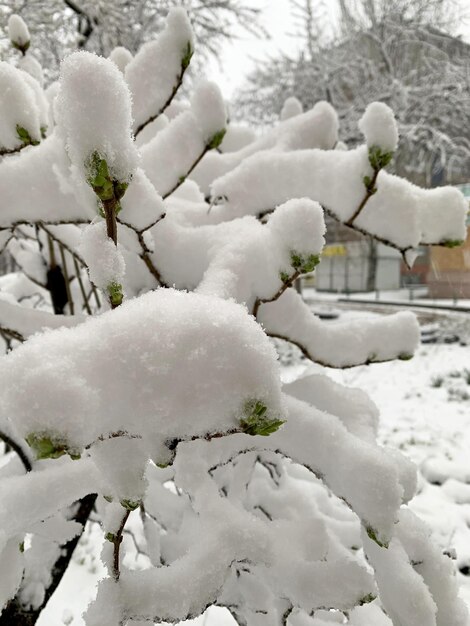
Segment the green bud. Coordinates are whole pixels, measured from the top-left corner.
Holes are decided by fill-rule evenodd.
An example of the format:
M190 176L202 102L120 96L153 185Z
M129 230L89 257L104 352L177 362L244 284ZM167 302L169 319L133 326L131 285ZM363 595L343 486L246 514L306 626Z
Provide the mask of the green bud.
M30 41L28 41L23 43L14 41L11 41L13 47L18 50L25 54L28 49L29 49L30 45Z
M388 544L387 542L383 542L379 540L376 532L372 527L368 526L367 525L366 530L367 534L372 541L373 541L379 546L383 548L388 548Z
M283 283L287 283L289 282L291 277L290 276L288 273L284 272L280 272L280 278Z
M297 252L293 251L291 253L291 263L292 267L300 273L303 274L309 273L313 271L320 261L320 255L303 255Z
M134 501L126 499L120 501L121 506L127 510L132 511L136 509L140 506L140 501Z
M191 45L191 42L188 42L185 51L184 55L181 61L181 67L184 72L187 69L189 65L194 52Z
M75 449L69 448L67 442L61 439L56 439L46 434L31 433L26 437L26 441L35 453L37 460L46 459L50 458L55 459L67 454L74 460L79 459L81 454Z
M113 497L108 495L103 495L103 498L109 503L113 502Z
M403 361L407 361L412 359L413 358L413 354L407 353L402 353L398 355L398 359Z
M45 125L40 127L40 131L42 139L44 139L46 138L47 128L49 128Z
M19 551L22 553L24 553L25 547L24 541L20 543L19 544Z
M368 193L372 195L372 194L376 193L377 189L373 184L372 178L367 175L363 177L363 181L365 186Z
M376 171L380 170L389 164L393 157L393 152L383 152L379 146L373 146L369 148L369 162L372 167Z
M244 433L254 436L256 435L267 436L275 432L285 423L283 420L271 419L266 416L267 408L265 404L257 400L251 400L246 403L244 409L245 417L240 421L240 425Z
M214 149L218 148L221 144L223 140L226 133L226 129L225 128L216 132L212 137L207 144L208 149Z
M113 306L118 306L122 303L123 299L122 285L116 282L111 282L107 287L107 291L111 302Z
M110 542L113 543L114 543L115 539L116 538L114 533L108 532L105 535L105 539Z
M438 244L445 247L451 249L463 245L464 241L462 240L444 240Z
M370 593L359 600L359 604L360 606L373 602L376 598L377 596L371 593Z
M18 138L23 142L23 145L32 145L34 146L39 144L39 141L35 140L32 139L28 131L23 127L17 124L16 126L16 130Z

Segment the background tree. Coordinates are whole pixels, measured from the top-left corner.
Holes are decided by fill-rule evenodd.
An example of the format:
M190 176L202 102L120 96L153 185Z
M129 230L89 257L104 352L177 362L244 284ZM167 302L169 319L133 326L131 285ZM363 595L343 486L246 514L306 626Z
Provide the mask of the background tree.
M235 30L239 28L258 33L263 32L259 24L259 10L251 7L247 3L233 0L186 0L182 2L175 0L139 0L135 1L121 0L76 1L72 0L4 0L0 5L0 48L8 49L8 34L5 29L8 18L11 14L19 14L27 21L33 40L34 53L50 78L56 78L60 60L68 53L77 48L88 50L107 57L116 46L125 47L133 54L162 28L169 9L173 6L184 6L191 18L201 53L217 56L223 41L235 37Z
M469 108L469 46L453 35L459 14L454 3L446 0L423 1L419 0L366 0L338 2L338 25L336 33L326 26L325 8L308 0L294 3L297 10L300 28L298 35L302 42L299 54L290 55L282 53L260 65L251 76L234 109L255 122L271 123L279 114L286 98L296 95L306 110L319 100L327 100L337 109L341 123L343 139L349 147L359 144L357 123L369 101L376 100L385 102L395 110L400 131L400 142L392 167L399 173L420 184L432 185L467 181L470 164Z

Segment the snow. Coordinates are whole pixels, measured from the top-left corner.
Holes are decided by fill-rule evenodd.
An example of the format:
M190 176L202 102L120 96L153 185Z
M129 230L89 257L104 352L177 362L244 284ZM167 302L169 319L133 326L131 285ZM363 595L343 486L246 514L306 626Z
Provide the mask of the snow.
M31 433L44 434L74 450L79 450L101 438L121 430L137 436L135 450L142 437L149 457L157 460L170 452L163 443L168 439L223 431L237 427L247 401L255 398L267 404L273 416L282 413L277 364L273 348L259 327L241 306L202 296L161 289L127 302L119 308L70 329L64 328L34 337L0 361L3 379L9 391L2 396L0 408L4 419L15 414L15 426L25 438ZM7 380L13 380L19 371L23 372L20 385L10 385ZM49 356L48 362L44 363L43 355L46 344ZM35 411L31 411L30 394L35 398ZM219 390L216 396L208 391L213 385ZM64 398L68 399L64 414ZM188 401L192 408L188 414Z
M197 288L198 292L225 298L234 298L237 302L244 303L250 311L257 297L271 299L282 286L280 272L294 273L292 253L303 255L307 258L318 256L323 244L324 225L322 212L318 204L306 199L299 199L288 202L277 209L266 224L262 224L251 216L218 224L202 224L195 227L191 225L190 218L207 218L207 210L203 204L203 214L199 213L199 205L195 206L194 212L184 215L174 206L165 219L158 223L151 231L154 240L155 248L152 258L168 284L174 284L179 288ZM179 240L179 247L173 244ZM184 257L180 252L184 247Z
M30 42L30 34L27 26L23 19L17 14L12 14L8 20L8 34L11 41L19 47L23 47Z
M124 75L125 69L129 63L133 58L132 53L126 48L122 46L118 46L113 49L108 58L117 65L119 69Z
M193 172L191 176L198 184L205 195L209 196L211 184L217 179L236 168L246 159L259 152L269 158L269 153L281 153L286 151L301 150L309 148L330 149L335 145L338 137L338 120L337 115L333 108L326 102L319 102L309 111L282 122L266 132L259 138L248 143L238 151L225 154L209 153Z
M44 84L44 77L42 67L35 57L31 54L29 54L19 59L18 64L18 68L21 69L31 75L35 79L36 79L42 88Z
M394 152L398 144L398 131L397 126L393 112L386 104L379 102L373 102L368 105L358 124L360 130L365 137L366 143L369 148L378 147L384 152Z
M370 173L370 166L365 146L350 151L300 150L293 153L274 154L261 152L246 159L232 171L218 178L212 185L212 197L223 199L213 212L223 217L263 213L293 197L308 197L319 202L329 210L339 220L345 222L352 217L364 198L365 190L363 176ZM428 190L421 189L402 178L380 171L377 181L377 191L368 200L354 224L370 233L386 239L399 248L417 247L421 243L439 243L449 240L464 240L466 236L465 220L468 208L464 197L456 188L444 187Z
M282 108L280 116L281 121L286 120L301 114L303 111L303 107L300 101L295 97L291 97L286 99Z
M183 69L182 64L194 48L192 29L186 13L183 8L172 8L168 13L165 29L159 33L156 39L144 45L125 68L125 77L132 94L133 106L134 130L158 114L163 109L173 90Z
M96 219L92 223L87 226L82 232L80 244L78 250L88 267L90 279L97 287L105 291L112 284L121 284L123 280L125 272L125 262L120 250L108 236L107 234L105 221Z
M225 130L227 119L227 114L223 98L219 88L215 83L208 81L204 81L196 85L191 101L191 107L200 125L204 141L207 145L214 137L218 133Z
M287 339L304 347L314 361L333 367L349 367L367 362L377 362L398 358L406 359L411 357L419 344L420 336L419 326L413 313L404 311L384 317L353 321L345 323L339 322L330 325L315 317L299 295L292 289L288 289L277 301L261 305L258 318L268 334Z
M90 160L96 152L106 161L111 175L116 181L129 182L137 166L138 156L131 135L131 126L132 122L130 93L121 73L113 62L87 52L76 52L67 57L61 64L60 88L57 99L58 126L62 135L72 164L85 180L89 175Z
M23 142L17 133L17 126L27 130L33 141L41 141L40 126L40 115L34 92L26 78L27 74L6 62L1 61L0 67L0 148L13 149L20 147Z

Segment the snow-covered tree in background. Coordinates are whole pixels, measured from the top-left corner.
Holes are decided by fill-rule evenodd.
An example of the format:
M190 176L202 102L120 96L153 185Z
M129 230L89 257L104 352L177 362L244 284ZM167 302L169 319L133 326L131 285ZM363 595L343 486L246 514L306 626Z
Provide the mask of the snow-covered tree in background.
M0 49L8 49L8 33L5 27L10 15L17 13L26 20L33 36L34 53L45 69L48 76L56 78L60 61L65 55L78 47L106 56L116 47L124 47L134 54L146 42L150 40L163 28L166 16L171 7L183 5L190 15L200 55L213 55L217 57L223 42L237 36L237 29L259 34L263 32L259 22L259 9L250 7L248 2L237 0L133 0L37 0L0 0Z
M328 619L357 626L467 626L467 610L457 594L452 562L431 542L428 528L405 506L416 491L415 467L397 452L376 444L378 411L364 392L342 386L318 370L282 387L277 358L269 336L295 343L313 363L339 368L412 356L420 338L416 319L410 313L329 326L316 318L292 287L296 278L315 269L322 251L325 213L398 249L411 265L417 245L457 245L465 236L466 202L453 187L427 191L385 172L399 141L393 113L384 103L369 104L358 125L366 143L353 150L338 149L338 117L329 103L320 102L303 115L292 109L276 127L255 140L227 126L223 98L214 83L199 82L188 105L175 99L194 50L193 33L183 10L171 10L164 31L135 55L113 52L114 62L82 51L63 60L60 80L44 93L38 81L22 69L0 62L0 238L23 271L1 279L0 328L10 352L0 359L0 436L9 447L0 467L0 624L33 625L58 586L92 512L103 533L102 559L108 571L85 615L86 626L111 626L181 620L201 614L210 604L227 608L240 625L322 625ZM65 315L54 315L45 285L60 266ZM25 47L23 23L12 20L12 40Z
M332 3L327 6L311 0L292 0L299 14L300 31L296 40L302 42L298 53L290 54L283 52L259 64L240 95L234 110L254 123L271 122L277 119L286 99L295 95L306 110L319 100L325 99L337 110L341 123L343 140L351 147L361 144L361 136L358 132L358 122L369 102L377 100L387 103L396 113L400 134L400 143L392 165L396 172L426 186L445 183L454 184L467 181L470 167L470 105L469 61L470 46L454 36L458 14L456 3L450 0L337 0L338 28L336 32L325 25L331 18Z

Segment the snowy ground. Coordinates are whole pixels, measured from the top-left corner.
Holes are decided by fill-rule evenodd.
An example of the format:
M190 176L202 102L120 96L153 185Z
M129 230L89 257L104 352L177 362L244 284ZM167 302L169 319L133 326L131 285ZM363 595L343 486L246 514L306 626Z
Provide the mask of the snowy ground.
M458 569L457 575L462 588L462 595L470 607L470 352L470 348L456 344L438 344L421 346L414 359L353 368L346 370L327 370L336 381L366 390L381 410L380 440L383 444L398 448L416 462L420 470L419 493L410 506L429 523L440 546L455 556ZM98 530L95 525L82 541L70 572L66 576L57 596L39 622L39 626L83 625L80 615L90 597L93 586L102 571L99 561L100 540ZM291 349L284 344L282 348L285 381L291 380L307 369L307 363L295 348ZM212 609L193 623L203 626L227 626L235 623L222 609ZM340 312L340 320L375 314L358 311ZM455 319L455 323L462 325L462 320Z

